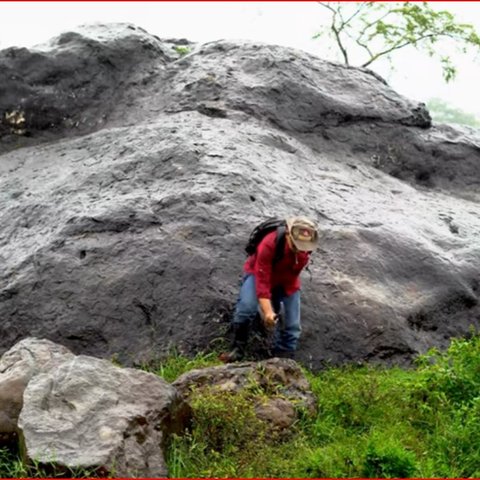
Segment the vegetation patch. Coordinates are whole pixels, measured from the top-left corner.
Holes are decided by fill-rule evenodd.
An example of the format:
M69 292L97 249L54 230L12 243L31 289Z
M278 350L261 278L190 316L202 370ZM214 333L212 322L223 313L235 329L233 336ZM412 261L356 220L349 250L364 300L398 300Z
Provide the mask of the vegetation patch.
M415 367L409 370L376 366L349 366L328 369L317 374L306 372L319 405L318 416L305 415L292 428L289 436L268 436L264 425L255 417L250 392L234 395L207 394L198 396L192 405L195 419L191 432L183 437L176 437L169 450L169 461L172 477L344 477L384 478L439 477L479 477L480 470L480 337L453 340L449 350L443 353L434 349L417 359Z

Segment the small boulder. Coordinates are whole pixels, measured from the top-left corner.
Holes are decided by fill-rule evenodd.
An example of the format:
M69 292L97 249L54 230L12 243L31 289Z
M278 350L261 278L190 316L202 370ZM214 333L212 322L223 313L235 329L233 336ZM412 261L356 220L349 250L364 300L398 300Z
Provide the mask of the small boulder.
M106 475L120 477L165 477L168 473L163 454L166 439L171 432L179 432L189 419L189 408L172 386L156 375L135 369L117 367L108 361L86 356L77 356L56 369L37 376L29 383L24 395L24 404L19 421L26 461L34 461L55 472L69 473L74 469L82 469L102 476Z
M74 357L73 353L64 347L48 340L29 337L17 343L0 358L0 446L12 444L17 441L18 431L17 422L23 403L23 397L24 391L31 378L36 375L47 371Z
M302 410L312 415L316 413L316 400L310 389L310 384L297 363L290 359L274 358L259 362L249 362L235 363L202 369L193 370L182 375L172 384L180 393L187 402L197 393L207 389L220 392L239 392L254 386L261 394L255 400L255 411L258 418L268 423L271 428L279 432L287 430L297 418L297 411Z

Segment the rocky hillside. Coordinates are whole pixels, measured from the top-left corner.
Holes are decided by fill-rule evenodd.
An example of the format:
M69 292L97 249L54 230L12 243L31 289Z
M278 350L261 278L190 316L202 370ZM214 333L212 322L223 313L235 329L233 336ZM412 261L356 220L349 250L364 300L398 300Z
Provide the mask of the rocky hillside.
M130 24L84 26L31 50L12 48L0 51L0 309L0 354L26 336L46 337L81 353L137 363L150 360L174 347L187 353L214 347L224 335L235 303L244 255L242 250L251 229L267 216L308 215L318 221L323 234L309 274L303 277L303 330L299 359L316 369L326 363L370 360L402 363L432 346L445 346L451 336L463 335L479 324L480 246L480 134L470 130L432 124L426 107L400 96L373 72L327 62L303 52L278 46L222 41L197 46L184 40L162 40Z

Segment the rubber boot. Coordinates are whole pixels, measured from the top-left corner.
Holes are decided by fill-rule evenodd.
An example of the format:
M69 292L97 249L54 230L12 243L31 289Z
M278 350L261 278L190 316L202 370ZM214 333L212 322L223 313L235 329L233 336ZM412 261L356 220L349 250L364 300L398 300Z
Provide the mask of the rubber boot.
M229 352L222 353L219 357L220 360L225 363L229 363L239 361L244 358L249 334L249 324L247 323L238 324L237 322L233 324L234 333L234 337L231 351Z

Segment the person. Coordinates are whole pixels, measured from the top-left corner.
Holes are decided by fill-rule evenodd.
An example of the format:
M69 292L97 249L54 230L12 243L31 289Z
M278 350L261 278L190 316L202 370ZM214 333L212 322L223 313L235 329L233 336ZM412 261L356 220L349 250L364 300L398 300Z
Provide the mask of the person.
M227 363L240 360L244 357L249 335L250 325L258 311L267 329L274 329L274 345L273 356L294 358L301 332L300 313L301 298L300 293L300 273L307 266L311 254L316 248L318 241L318 231L313 221L303 216L290 218L286 220L285 239L282 257L274 262L277 240L277 232L273 231L265 235L258 245L254 254L250 255L245 262L242 282L233 318L233 327L234 337L231 351L220 356L221 360ZM280 309L283 303L283 322L278 322Z

